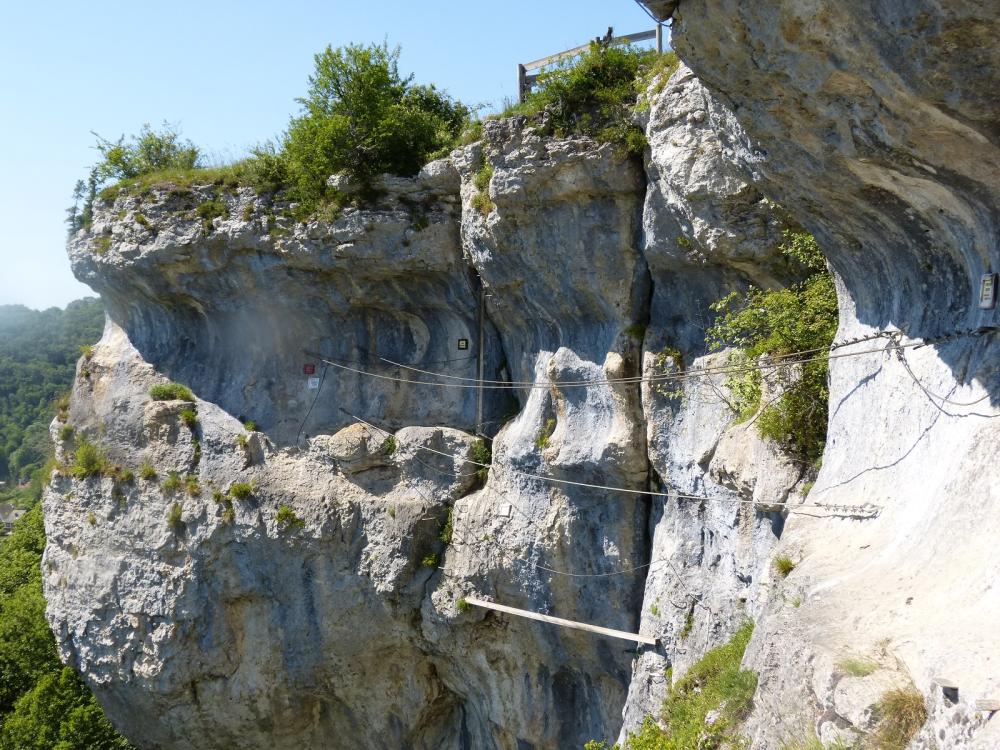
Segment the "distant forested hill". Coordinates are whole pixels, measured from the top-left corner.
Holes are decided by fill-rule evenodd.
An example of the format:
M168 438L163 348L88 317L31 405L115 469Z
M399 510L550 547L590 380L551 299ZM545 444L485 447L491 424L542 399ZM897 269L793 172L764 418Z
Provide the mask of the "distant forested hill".
M0 750L127 750L130 746L114 730L84 683L72 669L61 665L53 636L44 617L40 561L45 540L41 507L37 503L16 525L12 535L0 539ZM34 311L21 306L0 306L0 480L8 481L8 488L0 488L0 498L28 505L37 500L48 473L44 466L53 452L48 433L55 397L70 390L81 347L98 341L103 327L103 310L99 299L88 298L71 303L65 310ZM17 489L16 483L32 479L32 487Z
M0 499L7 499L14 494L10 488L30 481L51 455L48 426L53 414L52 404L58 395L68 391L71 386L81 346L95 343L100 337L103 327L103 306L97 298L86 298L70 303L64 311L54 307L40 312L21 306L0 306L0 480L8 484L0 490ZM30 500L38 491L22 492L15 499Z

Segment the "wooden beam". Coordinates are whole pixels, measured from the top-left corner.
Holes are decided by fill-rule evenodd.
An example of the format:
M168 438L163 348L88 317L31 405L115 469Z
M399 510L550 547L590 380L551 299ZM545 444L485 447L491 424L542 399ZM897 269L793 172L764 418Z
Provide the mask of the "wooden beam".
M530 70L542 67L557 62L561 60L581 53L589 49L589 43L530 62L523 65L526 70Z
M579 54L589 49L591 43L589 43L542 58L522 65L526 70L530 70L542 67ZM616 37L611 40L611 44L624 44L648 40L655 39L658 32L655 29Z
M465 602L471 605L560 626L601 634L610 637L657 646L658 640L652 637L588 624L564 619L524 610L466 596Z

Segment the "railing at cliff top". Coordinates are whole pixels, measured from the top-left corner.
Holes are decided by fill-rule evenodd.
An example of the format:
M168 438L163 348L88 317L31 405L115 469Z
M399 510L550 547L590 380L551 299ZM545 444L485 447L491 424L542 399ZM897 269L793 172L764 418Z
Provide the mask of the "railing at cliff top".
M529 74L529 71L537 70L580 54L589 48L589 43L530 62L517 65L518 85L518 101L523 102L525 97L537 81L540 74ZM663 25L658 23L655 29L615 37L611 37L611 29L606 37L597 39L598 43L611 44L627 44L655 39L657 52L663 53Z

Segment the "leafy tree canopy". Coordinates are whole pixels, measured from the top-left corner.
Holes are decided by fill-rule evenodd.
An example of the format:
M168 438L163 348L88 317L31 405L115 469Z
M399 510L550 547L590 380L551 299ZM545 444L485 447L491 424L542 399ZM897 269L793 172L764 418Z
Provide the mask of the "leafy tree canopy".
M125 750L131 746L116 733L90 692L73 670L63 666L58 658L55 642L44 617L45 603L42 594L40 562L45 540L41 508L38 504L15 525L14 533L0 541L0 750Z
M70 303L65 310L54 308L38 312L22 306L0 306L0 479L9 486L0 488L0 500L6 499L13 486L31 481L32 475L42 467L53 453L47 431L53 415L53 400L71 387L81 346L95 343L100 337L104 320L102 303L96 298L87 298Z
M303 113L292 120L284 143L293 186L304 199L323 196L327 179L332 173L345 172L365 183L381 173L409 176L417 173L433 153L449 148L470 118L470 109L429 85L413 85L413 76L401 76L398 66L400 49L383 45L350 45L335 49L330 47L315 56L315 72L310 78L308 94L300 100Z

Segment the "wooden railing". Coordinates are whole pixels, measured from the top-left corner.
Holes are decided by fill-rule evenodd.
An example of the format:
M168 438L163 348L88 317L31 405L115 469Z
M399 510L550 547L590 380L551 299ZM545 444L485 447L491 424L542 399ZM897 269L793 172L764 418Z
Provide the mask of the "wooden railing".
M539 74L532 74L528 71L537 70L580 54L589 48L589 43L527 63L517 65L519 102L523 102L526 95L531 89L538 79ZM655 39L657 51L663 53L663 38L662 25L658 24L655 29L615 37L605 38L603 43L618 44L627 44Z

